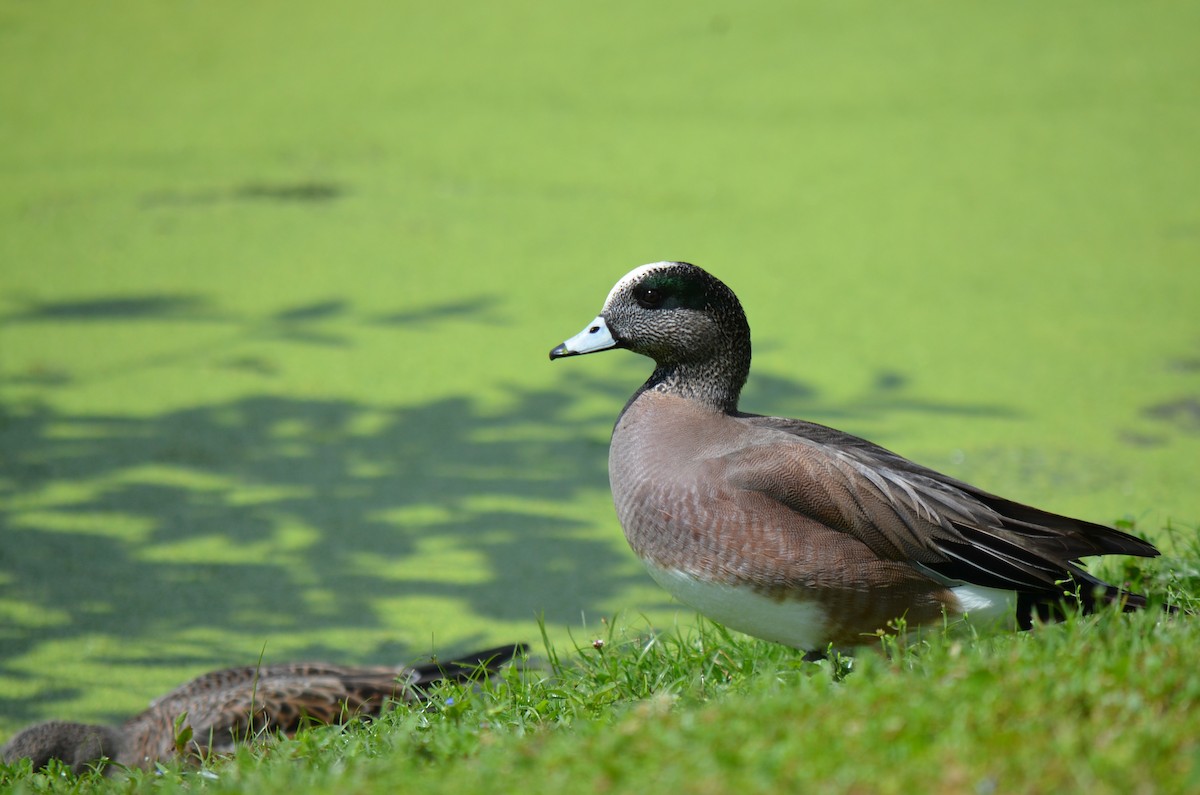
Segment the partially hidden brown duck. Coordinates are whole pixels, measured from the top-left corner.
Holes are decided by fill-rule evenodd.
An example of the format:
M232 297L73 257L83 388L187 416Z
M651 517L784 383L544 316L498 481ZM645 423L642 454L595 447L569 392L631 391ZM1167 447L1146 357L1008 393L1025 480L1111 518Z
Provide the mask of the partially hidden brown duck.
M495 674L503 665L527 651L523 643L488 649L448 661L409 666L380 666L360 667L304 662L229 668L205 673L152 702L149 708L116 727L53 720L22 730L0 749L0 757L9 764L28 757L38 769L57 758L79 774L106 759L126 767L146 767L178 757L198 759L232 752L237 744L262 736L292 735L304 725L341 723L358 718L378 716L389 702L421 702L430 686L441 681L466 681Z
M750 328L739 300L725 284L699 267L683 262L657 262L634 269L613 286L598 317L550 353L552 359L623 348L655 360L654 372L626 403L614 426L609 455L610 483L617 514L628 541L654 579L681 602L736 630L813 652L864 645L901 619L909 630L966 616L987 623L1001 621L1027 628L1037 619L1061 618L1065 602L1091 612L1098 604L1119 603L1126 611L1146 606L1146 599L1100 580L1083 569L1081 557L1114 554L1150 557L1159 554L1152 544L1116 529L1047 512L1003 498L920 465L861 438L813 422L741 412L737 403L752 362Z

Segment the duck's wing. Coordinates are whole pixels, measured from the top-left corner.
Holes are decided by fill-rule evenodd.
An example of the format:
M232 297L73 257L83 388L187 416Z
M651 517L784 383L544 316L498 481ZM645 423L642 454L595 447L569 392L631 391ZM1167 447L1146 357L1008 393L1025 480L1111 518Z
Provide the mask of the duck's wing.
M746 445L727 457L728 478L740 488L763 493L798 513L857 538L883 559L906 561L938 580L1027 592L1062 594L1064 579L1110 588L1082 570L1078 559L1091 555L1122 554L1151 557L1159 553L1150 543L1112 528L1059 515L1007 500L921 466L868 441L815 423L749 415L742 417L749 430Z

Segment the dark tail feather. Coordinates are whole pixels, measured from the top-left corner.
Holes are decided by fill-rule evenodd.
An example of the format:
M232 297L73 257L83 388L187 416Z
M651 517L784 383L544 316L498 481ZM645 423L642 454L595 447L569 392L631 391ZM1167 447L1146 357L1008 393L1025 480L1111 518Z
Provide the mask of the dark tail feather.
M1151 607L1147 597L1097 581L1093 582L1074 583L1075 590L1066 589L1060 594L1030 593L1018 593L1017 610L1017 622L1021 630L1030 630L1035 622L1048 623L1064 621L1070 612L1081 612L1086 615L1096 612L1097 608L1112 605L1119 605L1123 612L1134 612ZM1163 602L1162 611L1172 615L1181 612L1177 606Z
M1094 593L1091 600L1084 603L1085 613L1094 612L1098 604L1105 605L1119 605L1123 612L1132 612L1152 608L1152 604L1146 596L1123 590L1115 586L1105 585L1102 591ZM1164 602L1159 606L1163 612L1172 615L1184 612L1178 606Z
M501 667L516 657L524 655L529 647L523 643L516 643L484 650L446 661L436 661L411 667L417 676L411 685L419 689L443 680L454 681L462 681L492 675L498 672Z

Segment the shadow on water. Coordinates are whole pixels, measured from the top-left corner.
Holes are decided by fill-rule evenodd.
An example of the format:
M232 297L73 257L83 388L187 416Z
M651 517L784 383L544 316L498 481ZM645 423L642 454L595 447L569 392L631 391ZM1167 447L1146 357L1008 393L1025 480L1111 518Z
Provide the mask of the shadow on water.
M91 322L214 322L231 324L243 331L268 330L280 333L315 323L333 320L349 320L365 325L411 326L460 318L495 320L498 299L487 296L473 296L456 301L422 305L379 314L358 314L350 302L340 297L286 307L261 318L252 318L220 309L206 296L189 293L169 294L127 294L68 301L48 301L10 296L8 302L14 306L0 316L0 325L50 323L84 324Z
M554 390L517 393L518 411L487 414L462 397L391 410L342 400L316 401L264 396L174 411L148 419L0 408L0 539L0 572L7 596L54 620L0 633L0 660L21 656L38 644L101 635L134 642L188 629L225 628L250 637L388 626L378 611L406 597L445 598L484 618L530 622L543 612L549 622L569 623L640 578L616 539L596 535L592 526L552 508L585 492L601 495L606 487L604 447L568 430L569 398ZM440 555L469 557L462 578L432 559ZM303 656L340 659L346 651L313 644ZM412 648L365 650L382 660L410 657ZM10 719L27 711L20 703L0 706ZM35 509L13 507L37 494Z
M909 378L893 371L883 371L875 375L863 393L836 404L825 398L815 389L800 382L765 373L752 372L740 402L742 410L754 413L801 418L830 425L849 431L842 423L881 418L900 412L923 414L1014 418L1018 416L1014 410L993 404L954 404L915 396L908 391Z
M608 430L620 407L650 367L632 356L616 376L595 377L584 367L559 366L549 387L511 386L500 410L457 396L399 408L344 400L309 400L263 395L140 417L63 413L42 405L0 405L0 572L7 596L54 620L0 633L0 659L13 659L44 643L99 635L135 641L185 629L230 629L251 638L272 633L384 627L379 605L414 596L452 599L483 619L573 623L632 585L645 581L617 536L597 533L594 527L612 517L572 518L571 503L607 493L606 444ZM746 407L827 421L904 412L968 412L1004 415L1000 408L926 404L906 396L903 377L888 373L861 398L833 407L810 386L766 375L752 377ZM185 296L137 296L71 304L27 305L4 322L127 320L182 315L229 319L202 299ZM285 339L304 344L314 323L353 312L337 299L280 311L264 322L231 321L243 335L304 330ZM494 312L492 301L477 298L453 305L359 317L361 326L419 323ZM14 721L39 716L51 693L41 692L35 704L12 698L0 706ZM470 556L468 577L448 576L438 556ZM404 658L411 649L389 646L364 652L381 660ZM345 652L313 643L305 656L342 658ZM5 676L23 675L0 664Z
M277 374L277 364L261 357L236 355L236 347L250 341L266 341L330 348L343 348L353 345L352 332L368 329L402 328L410 331L449 321L504 322L496 297L479 296L379 313L360 312L347 299L335 298L286 307L264 316L240 314L219 308L206 296L187 293L117 295L69 301L44 301L8 295L9 311L0 315L0 326L42 325L79 326L100 323L135 323L144 322L199 325L224 329L224 340L208 338L197 344L186 344L151 356L134 352L127 360L98 369L73 371L40 367L7 376L9 383L44 388L56 388L110 378L149 368L215 356L225 350L229 355L220 364L223 368L271 376Z
M1164 369L1179 384L1190 384L1190 388L1184 386L1184 391L1176 392L1170 397L1162 397L1142 407L1135 418L1119 433L1119 439L1128 445L1140 447L1160 447L1168 445L1177 440L1200 436L1200 389L1195 379L1200 372L1200 353L1195 350L1187 353L1170 357L1164 362Z
M351 402L258 397L171 412L149 419L88 415L65 416L42 410L0 416L0 437L7 452L0 469L9 497L66 484L81 484L88 495L44 508L14 526L4 510L4 568L16 591L41 596L47 607L73 616L65 630L84 625L92 632L153 631L155 620L189 626L234 624L247 631L278 629L281 622L310 627L370 620L372 600L381 596L444 593L466 601L479 616L526 619L545 605L524 603L522 576L544 567L552 592L602 596L612 592L613 546L573 537L578 526L547 513L510 507L531 500L569 500L575 492L605 488L603 449L585 440L535 433L522 411L488 416L460 397L390 411ZM400 581L363 571L364 555L379 564L406 559L431 534L486 556L496 577L485 582L447 585L415 574ZM187 583L212 577L232 585L203 605L188 606ZM521 400L549 423L570 406L553 395L526 393ZM171 560L167 549L205 540L219 543L215 550L200 545L201 555L226 562L182 563ZM277 562L246 562L235 551L266 543L284 550ZM327 591L333 603L305 609L309 589ZM105 524L128 527L131 540L104 534ZM288 525L304 538L294 542L274 535ZM243 610L253 605L270 616L263 623ZM429 518L389 518L390 510ZM572 560L587 560L588 566L573 572Z
M142 206L147 207L183 207L234 202L252 201L278 203L320 204L329 203L343 198L350 192L345 185L329 182L301 181L264 182L248 182L227 187L185 191L170 191L148 194L142 197Z

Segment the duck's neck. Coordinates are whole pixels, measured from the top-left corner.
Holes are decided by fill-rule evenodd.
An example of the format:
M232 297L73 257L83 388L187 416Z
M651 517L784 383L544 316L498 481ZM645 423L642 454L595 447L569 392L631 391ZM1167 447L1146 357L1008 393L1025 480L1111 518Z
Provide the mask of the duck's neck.
M649 390L662 392L698 402L725 413L736 413L740 393L748 377L750 362L749 341L703 360L658 365L639 393Z

